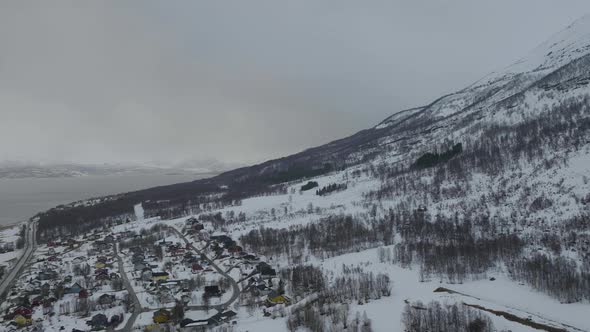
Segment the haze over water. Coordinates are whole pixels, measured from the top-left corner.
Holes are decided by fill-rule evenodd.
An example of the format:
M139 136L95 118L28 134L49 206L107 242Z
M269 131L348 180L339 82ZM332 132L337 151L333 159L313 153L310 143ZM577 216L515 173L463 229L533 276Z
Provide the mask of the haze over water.
M13 179L0 179L0 226L11 224L26 220L36 214L61 204L65 204L79 200L137 190L152 187L190 181L205 177L212 176L211 174L127 174L125 175L91 176L60 178L35 178Z

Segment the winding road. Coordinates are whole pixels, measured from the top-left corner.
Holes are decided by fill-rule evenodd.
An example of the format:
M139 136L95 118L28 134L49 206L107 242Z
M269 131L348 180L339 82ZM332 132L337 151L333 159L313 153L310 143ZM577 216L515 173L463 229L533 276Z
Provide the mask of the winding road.
M198 306L188 306L187 309L194 310L200 310L215 309L221 311L226 309L230 307L232 303L236 301L239 297L241 292L238 284L228 273L224 271L211 259L205 255L199 250L179 231L176 228L169 226L169 230L170 229L183 239L184 242L194 251L199 255L205 259L218 273L229 280L231 284L233 293L231 298L229 300L222 304L207 306L202 305Z
M36 230L37 226L36 222L27 222L26 225L25 244L25 248L24 252L21 256L16 263L5 276L0 283L0 296L4 295L8 291L14 280L22 271L28 261L31 257L36 247Z
M220 274L229 280L232 286L232 297L224 303L215 305L199 305L187 306L186 309L191 310L199 310L206 311L212 309L222 311L226 309L239 298L241 292L238 284L228 273L224 271L211 259L205 255L192 244L183 234L173 227L168 226L169 229L174 232L194 251L203 258ZM117 329L116 331L132 331L133 326L139 315L143 312L148 312L152 310L148 308L142 308L136 293L131 284L123 266L123 260L120 256L118 251L117 244L114 244L114 253L117 258L119 270L124 282L124 285L131 297L133 302L133 311L126 323L121 329Z

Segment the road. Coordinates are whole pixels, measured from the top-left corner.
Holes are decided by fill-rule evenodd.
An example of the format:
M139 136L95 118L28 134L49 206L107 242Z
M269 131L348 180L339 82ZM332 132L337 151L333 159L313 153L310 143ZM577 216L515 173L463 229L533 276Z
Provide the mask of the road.
M175 228L169 226L169 230L170 229L183 239L186 244L201 257L202 257L221 275L229 280L232 286L232 296L229 300L222 304L207 306L199 305L201 306L188 306L187 309L194 310L203 310L214 309L222 311L230 307L232 303L236 301L239 297L241 292L238 284L228 273L224 271L211 259L205 255L199 250L179 231Z
M125 288L126 288L133 302L133 312L131 316L127 321L124 327L115 331L131 331L134 324L137 318L141 313L150 310L143 310L140 302L135 291L132 286L125 271L122 258L119 256L118 252L117 243L113 243L115 256L117 257L119 271L123 280Z
M209 263L217 272L230 281L233 291L232 296L229 300L222 304L206 306L205 305L191 306L187 306L186 309L191 310L202 310L204 311L213 309L215 310L222 311L229 307L239 297L240 293L239 285L229 274L224 271L212 260L202 253L180 232L174 228L169 226L169 229L176 233L180 237L189 245L192 250L209 262ZM133 313L124 326L116 331L132 331L133 326L139 315L143 312L152 311L148 308L142 308L136 293L131 284L123 266L123 260L119 255L117 245L114 243L114 253L117 258L119 270L124 282L124 285L130 295L133 302Z
M25 248L23 255L19 259L13 268L8 272L0 283L0 296L9 290L10 285L12 284L14 280L22 271L27 261L31 258L34 251L36 247L36 229L37 225L35 221L26 223Z
M493 300L474 296L469 294L459 292L443 287L435 289L436 292L444 292L470 298L475 300L487 302L501 308L502 307L509 309L504 311L500 310L487 308L481 305L471 304L463 302L466 305L480 310L487 311L511 321L540 330L549 331L566 331L589 332L582 329L560 321L551 318L545 317L538 313L531 312L524 309L513 306L497 303ZM513 311L515 314L507 311Z

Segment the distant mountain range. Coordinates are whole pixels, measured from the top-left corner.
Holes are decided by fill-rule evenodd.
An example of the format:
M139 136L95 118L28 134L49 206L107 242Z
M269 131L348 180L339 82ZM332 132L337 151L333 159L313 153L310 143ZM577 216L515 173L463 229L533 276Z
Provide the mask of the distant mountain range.
M38 163L18 161L8 161L0 162L0 179L37 178L52 178L69 177L92 176L118 175L131 174L168 174L219 173L238 166L235 164L229 164L214 160L206 160L204 161L194 160L179 163L166 165L162 164L149 165L135 164L87 164L65 163Z

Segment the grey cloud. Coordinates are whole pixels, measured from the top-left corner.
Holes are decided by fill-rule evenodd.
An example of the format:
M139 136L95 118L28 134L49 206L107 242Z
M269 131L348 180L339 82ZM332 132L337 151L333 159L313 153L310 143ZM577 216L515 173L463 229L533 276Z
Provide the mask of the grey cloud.
M567 7L560 1L539 0L519 1L311 1L102 1L15 1L0 2L0 160L20 158L60 161L102 162L142 162L211 157L227 161L254 161L288 154L341 137L375 124L393 112L427 103L438 96L464 87L491 71L513 62L539 43L590 9L588 1L568 1Z

